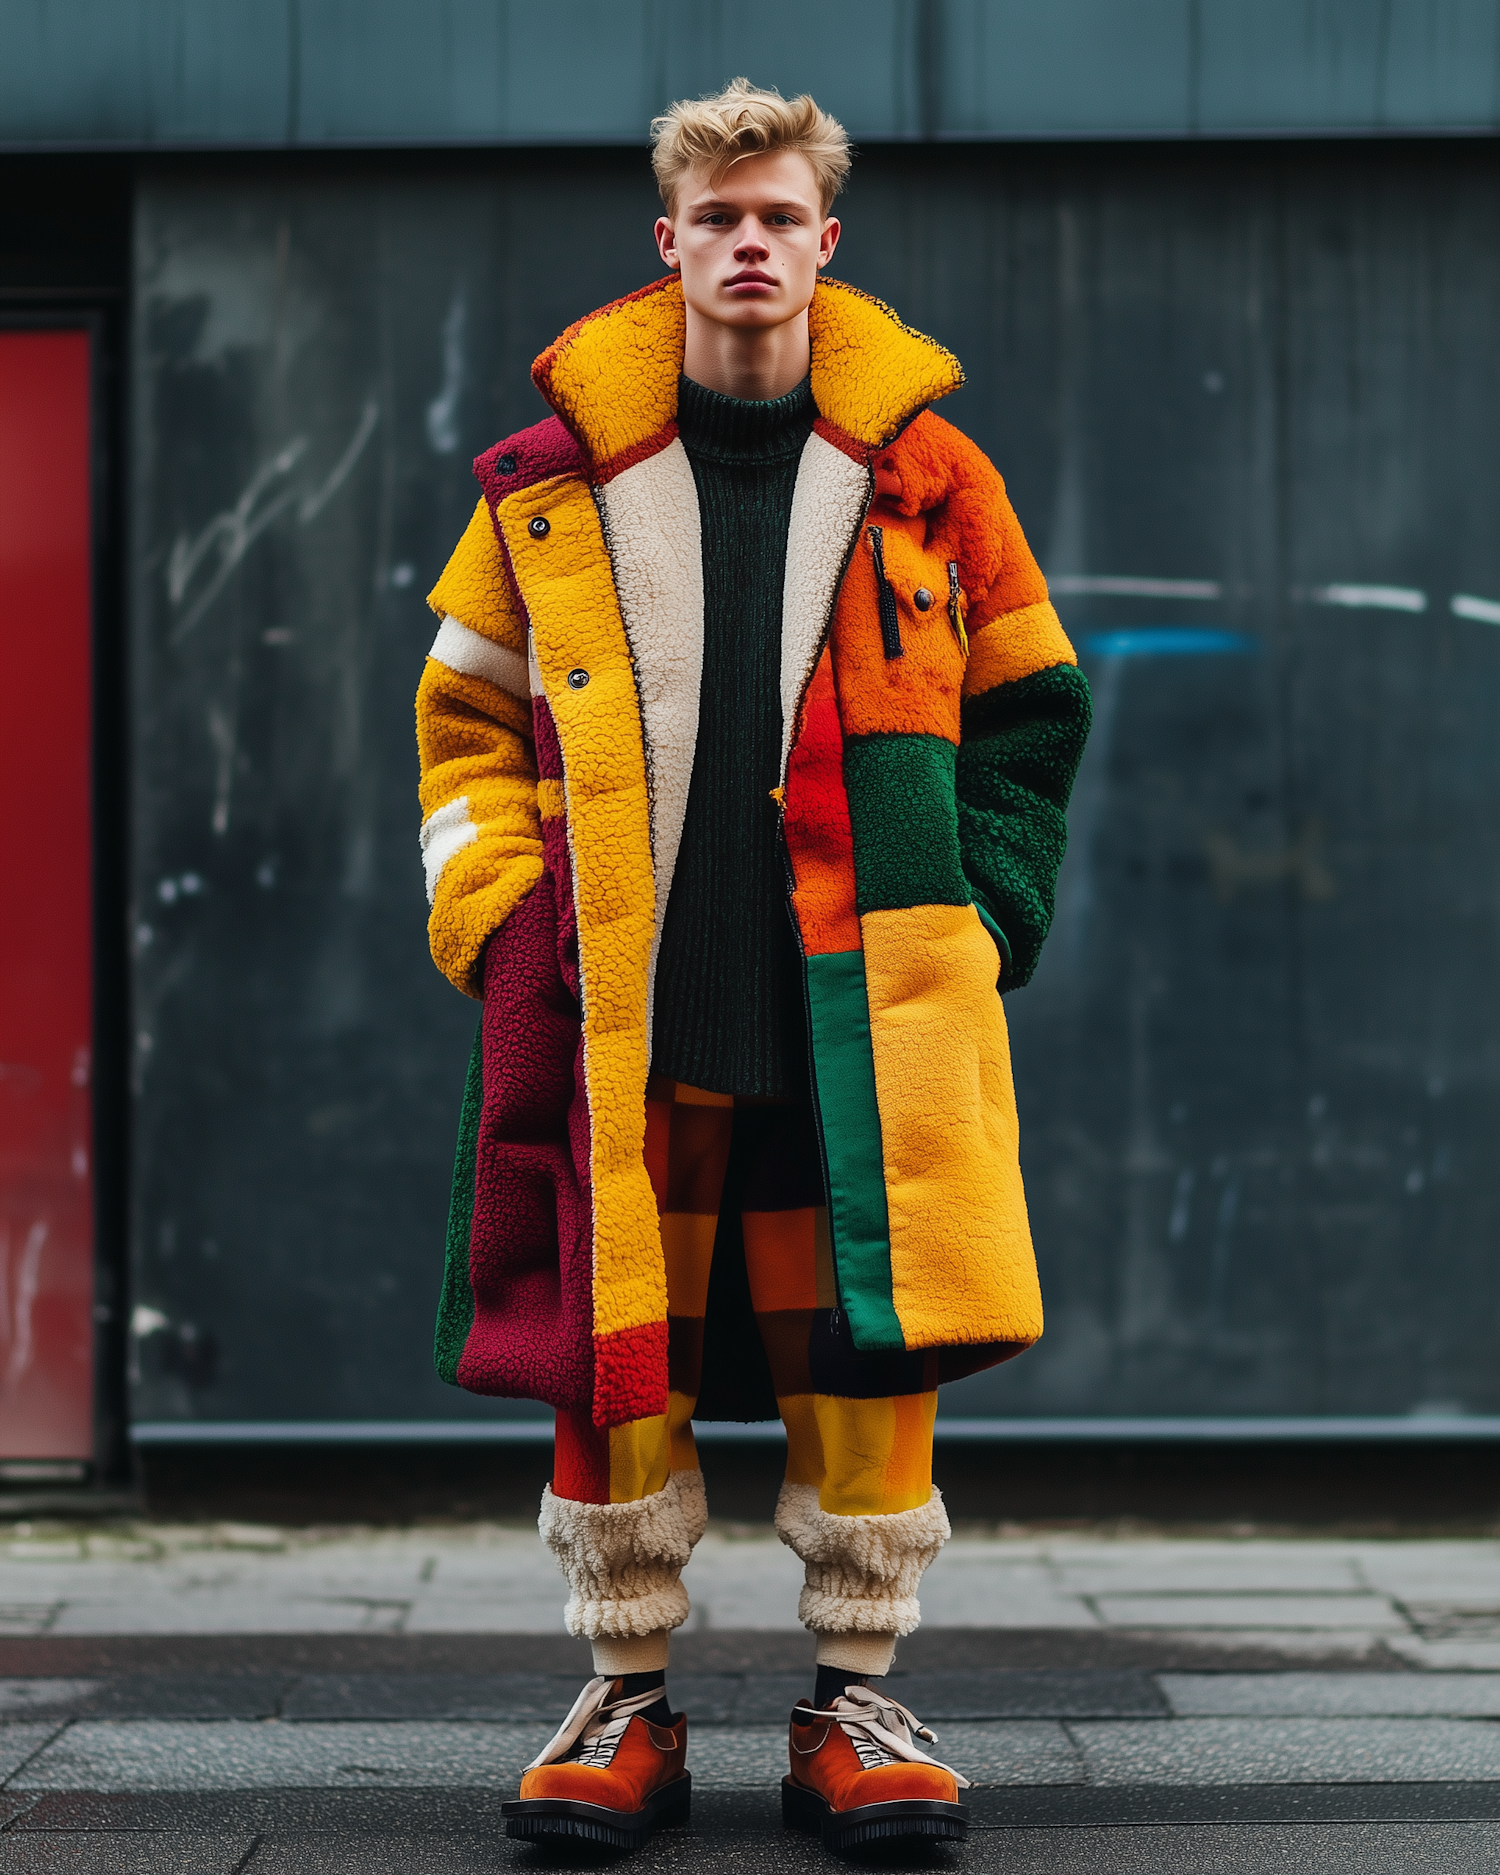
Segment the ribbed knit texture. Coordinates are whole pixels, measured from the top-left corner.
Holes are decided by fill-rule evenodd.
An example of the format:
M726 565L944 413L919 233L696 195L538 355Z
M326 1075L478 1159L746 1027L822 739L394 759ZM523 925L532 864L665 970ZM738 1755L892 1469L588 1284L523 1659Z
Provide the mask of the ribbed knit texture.
M777 846L777 811L770 795L780 780L782 603L788 528L799 459L816 415L808 382L774 402L731 400L684 378L680 386L678 429L693 470L700 508L704 588L704 654L697 744L683 833L664 924L654 995L652 1072L716 1092L782 1098L806 1087L807 1069L800 961L788 916L785 877Z

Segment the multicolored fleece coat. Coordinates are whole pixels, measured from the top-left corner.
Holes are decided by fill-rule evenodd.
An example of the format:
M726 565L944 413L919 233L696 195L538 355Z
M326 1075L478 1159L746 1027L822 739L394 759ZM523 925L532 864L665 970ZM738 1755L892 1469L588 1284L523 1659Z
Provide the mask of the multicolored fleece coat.
M577 323L537 360L532 376L556 415L498 444L475 463L484 498L429 601L442 620L417 698L432 955L453 984L485 1004L465 1100L436 1351L440 1373L468 1390L590 1409L601 1427L667 1410L667 1280L656 1206L643 1154L654 969L693 770L705 622L695 479L674 425L686 325L680 284L667 277ZM1042 1309L1024 1198L1002 989L1028 979L1047 928L1065 837L1064 809L1089 719L1088 691L993 465L928 406L963 381L956 359L862 292L823 280L809 309L815 427L799 463L786 554L780 683L784 730L780 801L792 915L803 948L812 1061L840 1303L858 1349L936 1349L939 1378L955 1378L1024 1351L1042 1332Z

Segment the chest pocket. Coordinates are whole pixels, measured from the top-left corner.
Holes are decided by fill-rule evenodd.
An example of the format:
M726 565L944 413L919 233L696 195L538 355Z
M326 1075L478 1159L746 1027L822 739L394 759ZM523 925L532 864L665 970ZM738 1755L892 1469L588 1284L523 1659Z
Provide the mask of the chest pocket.
M925 631L929 617L934 621L945 615L963 658L967 660L968 644L964 621L968 601L961 587L958 562L946 562L940 582L936 573L920 563L927 557L918 553L916 568L888 567L887 532L882 526L870 525L866 535L873 562L877 588L879 624L884 654L888 660L903 657L906 647L903 637L903 614L908 630ZM891 559L904 561L910 553L910 542L893 540Z

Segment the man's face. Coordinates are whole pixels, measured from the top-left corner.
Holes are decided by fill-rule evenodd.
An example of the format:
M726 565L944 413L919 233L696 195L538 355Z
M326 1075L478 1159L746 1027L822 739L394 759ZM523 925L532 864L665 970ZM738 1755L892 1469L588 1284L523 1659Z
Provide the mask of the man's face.
M834 253L840 223L824 216L811 162L794 151L746 157L735 163L715 187L702 172L689 172L680 183L673 213L658 220L655 231L663 261L680 272L686 302L699 316L740 329L769 329L795 318L810 305L818 271Z

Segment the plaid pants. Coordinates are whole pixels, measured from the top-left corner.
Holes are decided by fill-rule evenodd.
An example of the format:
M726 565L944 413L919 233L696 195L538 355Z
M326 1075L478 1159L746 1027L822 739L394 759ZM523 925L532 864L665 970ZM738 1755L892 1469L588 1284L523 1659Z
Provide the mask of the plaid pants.
M788 1443L787 1483L814 1488L821 1511L842 1516L884 1515L924 1507L931 1496L932 1435L936 1404L935 1356L858 1352L837 1303L815 1119L808 1104L741 1100L653 1077L647 1089L646 1158L660 1216L668 1285L670 1395L668 1413L600 1432L585 1413L558 1412L553 1487L555 1497L593 1504L631 1504L662 1490L671 1473L698 1471L691 1420L701 1390L705 1318L716 1240L722 1255L740 1237L751 1302Z

